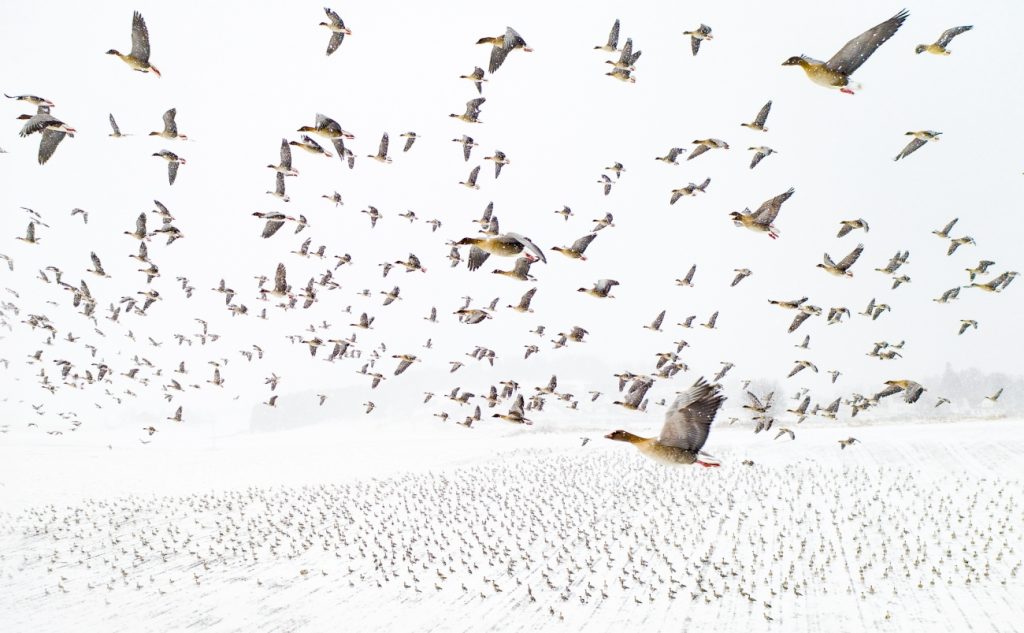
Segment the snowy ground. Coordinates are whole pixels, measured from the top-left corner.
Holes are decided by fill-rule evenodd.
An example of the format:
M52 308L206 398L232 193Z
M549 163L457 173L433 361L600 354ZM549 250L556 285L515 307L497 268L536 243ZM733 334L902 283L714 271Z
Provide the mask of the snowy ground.
M1024 631L1024 541L1024 423L1013 420L845 428L798 428L795 443L752 434L749 429L717 427L707 448L725 464L720 469L668 468L640 459L632 448L581 432L512 431L496 426L470 430L441 425L358 437L331 427L231 438L198 450L191 441L130 446L33 444L6 436L0 453L0 631L294 631L661 630L898 631ZM851 435L862 442L842 451L836 441ZM581 448L580 435L597 438Z

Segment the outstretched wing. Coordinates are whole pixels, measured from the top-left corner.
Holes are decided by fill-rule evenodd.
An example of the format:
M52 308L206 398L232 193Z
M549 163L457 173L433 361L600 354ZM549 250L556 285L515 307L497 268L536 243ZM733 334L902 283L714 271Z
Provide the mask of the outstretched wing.
M908 10L902 10L891 18L881 23L852 39L830 59L825 64L826 68L845 75L850 75L856 70L885 42L894 35L906 19L909 14Z
M133 16L132 31L132 43L131 56L143 62L148 62L150 55L150 45L147 26L142 15L136 11Z
M702 377L692 387L681 394L669 409L659 439L659 443L693 452L697 452L705 443L709 434L711 424L724 399L718 386L711 386Z
M760 206L754 214L758 223L763 224L771 224L776 218L781 208L782 204L790 198L796 190L792 186L789 190L766 201Z
M893 160L897 161L908 156L921 147L926 144L926 141L918 138L913 138Z
M965 26L960 26L951 28L944 31L936 43L937 44L942 47L946 47L951 41L956 36L972 29L973 25L969 25Z
M861 254L864 248L864 244L858 244L858 246L852 251L842 260L841 260L837 266L841 270L846 271L855 263Z
M763 127L766 122L768 116L772 106L772 101L770 100L762 107L754 121L755 124L760 127Z

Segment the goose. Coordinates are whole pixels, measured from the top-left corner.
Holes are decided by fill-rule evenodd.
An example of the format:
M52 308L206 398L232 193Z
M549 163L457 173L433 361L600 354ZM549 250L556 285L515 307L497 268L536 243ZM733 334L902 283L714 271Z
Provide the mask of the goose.
M894 159L895 162L908 156L926 144L930 141L939 141L941 132L930 130L923 130L919 131L909 131L904 134L914 137Z
M403 153L408 152L419 137L416 132L411 131L400 134L400 137L406 139L403 149Z
M186 160L173 152L166 150L160 150L160 151L152 154L152 156L160 157L167 161L168 171L168 181L170 185L173 185L176 179L179 165L186 164Z
M851 252L838 263L833 262L830 256L825 252L823 262L816 265L818 267L833 275L838 276L852 277L853 273L849 270L858 259L863 251L865 245L859 243Z
M720 387L708 384L702 377L693 386L678 397L668 409L661 433L657 438L644 438L622 430L617 430L605 436L606 439L628 442L636 446L645 457L667 464L698 464L705 467L712 467L721 465L701 450L707 440L712 423L725 398L720 393Z
M308 135L303 134L300 141L289 141L288 144L302 149L310 153L315 154L322 155L328 158L334 157L332 153L326 150L318 143Z
M112 131L109 136L113 138L121 138L129 135L121 132L113 114L109 114L108 118Z
M847 42L832 58L824 62L802 55L788 58L782 66L798 66L802 68L810 80L819 85L838 89L844 93L853 95L859 86L852 82L850 77L876 50L896 33L909 15L908 11L902 10L891 18L875 26Z
M590 233L578 239L570 247L552 247L551 250L558 252L571 259L577 259L583 261L587 260L584 252L591 243L597 237L595 233Z
M368 155L368 157L385 164L392 162L392 159L387 156L389 144L389 138L387 133L385 132L382 136L377 154L373 155Z
M457 247L468 245L472 246L468 260L468 267L470 271L478 270L490 254L505 256L516 256L527 250L527 255L546 263L546 258L542 250L528 238L517 233L510 232L498 236L482 238L472 237L463 238L452 245Z
M749 147L748 150L756 152L753 157L749 166L750 169L754 169L764 158L778 152L770 147L764 146L758 146L754 147Z
M750 212L749 207L742 212L731 212L730 216L736 226L741 226L757 232L765 232L773 239L778 238L778 230L773 224L781 209L782 204L788 200L796 190L792 188L762 203L755 212Z
M759 111L753 122L749 123L741 123L741 126L757 131L767 132L768 130L765 126L766 121L772 106L772 102L770 99Z
M163 119L164 129L161 131L154 131L149 133L149 136L156 136L171 140L176 139L187 140L187 136L183 134L178 134L177 127L175 120L176 112L176 108L171 108L164 113L162 119Z
M507 276L522 281L533 281L534 277L529 272L531 265L536 260L523 256L517 258L511 271L507 271L496 269L491 273Z
M596 282L592 288L578 288L578 292L582 292L598 298L614 298L610 294L615 285L620 285L618 281L611 279L601 279Z
M958 221L958 218L955 218L949 222L945 225L943 229L939 230L933 230L932 233L937 236L944 239L949 237L949 232Z
M739 269L733 269L736 275L730 285L730 287L734 287L744 279L752 274L752 270L745 268Z
M449 116L463 121L469 123L482 123L478 118L480 114L480 106L486 102L486 98L479 97L466 102L466 111L462 114L450 114Z
M941 55L948 56L950 52L947 47L954 37L972 29L973 25L966 25L949 28L942 33L935 43L929 44L920 44L915 47L915 53L920 54L926 52L937 55Z
M143 15L136 11L133 15L132 28L132 46L130 54L122 54L114 49L108 50L106 54L117 56L134 70L145 73L152 72L160 78L161 74L157 67L150 65L150 43L148 31Z
M497 179L503 166L511 163L511 161L507 159L505 153L497 149L492 156L484 157L484 160L490 160L494 162L495 170L495 178Z
M520 299L519 303L516 306L510 305L506 306L520 313L533 312L534 310L530 306L532 300L537 290L536 286L525 292Z
M524 406L524 398L522 394L518 394L507 414L494 413L491 418L498 418L510 422L520 424L533 424L530 420L525 417Z
M677 286L693 287L692 280L696 270L696 264L692 264L687 274L684 278L680 279L675 280Z
M672 190L670 200L670 204L674 205L682 196L693 196L698 193L705 193L707 187L710 183L710 178L706 178L700 185L690 182L687 186Z
M493 75L501 66L509 54L514 50L520 49L525 52L531 52L534 50L529 47L523 38L511 27L507 27L505 33L497 36L480 38L477 42L478 45L483 44L489 44L492 46L489 63L488 72Z
M594 47L594 50L599 50L607 52L616 52L618 49L618 45L620 25L619 19L616 19L612 26L608 36L607 42L603 45Z
M839 238L843 237L855 229L863 229L865 233L869 232L869 225L864 219L859 218L854 220L844 220L840 222L841 226L836 237Z
M479 165L472 169L466 181L461 181L457 183L471 189L479 190L479 185L475 184L481 168Z
M713 40L712 28L702 23L698 28L691 31L682 32L684 36L690 36L691 42L691 47L692 55L696 56L700 48L701 42L705 40Z
M292 167L292 157L290 144L286 139L282 138L280 152L280 165L267 165L267 167L285 176L296 176L300 173Z
M482 94L482 83L489 81L484 78L485 73L483 69L479 67L475 67L473 72L467 75L460 75L459 79L465 79L473 82L479 94Z
M687 157L687 161L691 160L696 157L712 149L722 149L729 150L729 144L719 139L710 138L706 139L692 141L696 146Z
M345 35L351 35L351 30L346 27L343 21L337 13L329 8L324 7L324 10L330 22L321 22L317 25L325 27L332 33L326 51L326 55L329 56L339 48L344 39Z

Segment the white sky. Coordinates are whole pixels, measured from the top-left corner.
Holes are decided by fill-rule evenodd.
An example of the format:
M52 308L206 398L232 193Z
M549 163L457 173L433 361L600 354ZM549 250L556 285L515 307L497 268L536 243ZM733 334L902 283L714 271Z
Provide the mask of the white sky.
M55 114L79 130L44 167L36 164L38 137L18 139L20 103L4 101L0 164L7 185L0 192L0 250L16 260L14 274L0 266L0 285L19 291L21 313L42 313L83 340L43 348L46 373L57 380L56 358L67 358L81 371L92 361L82 344L91 341L117 373L127 371L136 352L169 371L184 359L202 388L163 402L157 376L145 387L126 380L52 396L35 386L39 366L24 363L45 337L16 322L0 346L11 368L0 372L3 422L35 419L29 404L46 403L47 425L60 427L52 413L73 409L90 424L160 421L183 403L189 422L243 425L269 394L261 379L276 371L286 394L342 389L324 408L341 419L362 413L361 402L375 400L378 418L427 419L444 405L419 406L423 389L445 392L458 385L478 394L505 377L518 380L529 393L555 372L594 421L623 416L604 400L590 406L585 390L615 391L615 370L653 371L654 355L682 337L692 345L680 355L692 370L651 392L658 399L732 360L732 379L761 377L811 387L819 398L877 388L888 378L924 378L947 364L1020 374L1021 282L999 296L965 289L959 302L940 306L930 300L968 279L963 270L984 258L996 261L991 274L1022 268L1017 237L1024 225L1017 208L1024 184L1018 152L1024 76L1006 64L1022 17L1018 3L911 2L904 27L854 75L864 91L852 97L818 87L781 61L800 52L826 60L848 39L896 13L901 6L875 1L820 10L820 3L698 3L669 7L523 2L507 5L376 2L336 8L354 33L328 58L321 5L242 2L208 4L6 3L0 6L0 76L7 94L38 93L56 102ZM478 327L460 325L451 314L468 293L479 306L498 296L503 307L533 286L489 274L513 262L493 257L477 273L447 267L445 241L475 234L478 214L492 200L503 230L524 233L544 248L569 244L609 210L617 226L601 232L582 263L551 253L548 265L534 265L538 288L532 316L501 310ZM336 271L342 290L323 292L312 310L232 318L213 289L222 276L253 313L261 308L253 278L285 262L296 289L331 264L289 254L309 235L332 254L351 253L356 265ZM324 338L348 336L348 323L363 310L377 317L374 330L358 334L365 354L382 341L390 353L416 353L425 360L371 393L355 359L329 366L284 339L311 323L332 322ZM149 252L163 274L153 285L166 298L144 317L123 316L120 325L104 320L107 304L146 288L127 232L155 198L169 206L186 238L167 248L155 238ZM289 204L268 196L281 137L292 139L321 111L355 133L356 170L295 150L300 177L288 179ZM451 119L477 91L458 77L486 64L490 50L474 41L503 31L513 25L536 51L514 52L485 88L480 126ZM788 336L791 314L766 303L806 295L819 307L846 306L856 314L874 297L894 308L874 322L860 316L833 327L816 317ZM601 45L615 17L642 53L632 86L609 79ZM71 308L68 293L33 278L47 264L61 268L69 282L84 277L98 298L101 338ZM797 189L777 220L779 241L733 227L727 212L755 206L792 186ZM105 50L129 48L131 14L137 7L146 17L160 78L133 72ZM262 241L256 210L305 214L312 228ZM706 136L724 139L732 146L671 167L652 158ZM850 279L837 279L814 267L825 250L838 260L861 241L867 246ZM952 56L914 55L913 47L960 23L976 25L951 43ZM943 139L894 164L907 130L939 129ZM911 283L892 291L890 278L872 270L906 248ZM172 334L198 332L194 318L205 318L221 340L205 347L176 347ZM172 105L188 142L146 138ZM947 258L945 242L929 233L958 215L954 233L978 240ZM405 258L411 250L430 270L426 275L394 271L382 281L377 263ZM48 225L36 247L16 241L29 220L20 205L40 211ZM903 359L886 363L866 357L873 341L906 339ZM797 358L846 374L834 388L824 373L784 380ZM621 281L614 300L600 301L574 291L606 276ZM591 331L586 343L555 351L547 340L576 324ZM694 58L681 31L710 24L716 37ZM707 195L668 204L671 189L711 177ZM188 159L170 188L164 162L150 155L165 147ZM614 160L628 169L607 198L595 181ZM212 395L206 361L227 357L226 387ZM693 313L702 321L717 309L719 330L683 330L672 325ZM741 128L769 98L775 102L764 134ZM840 219L865 217L872 230L834 239ZM367 160L385 130L391 135L391 166ZM498 351L493 370L464 357L477 343ZM750 171L748 146L765 144L779 151ZM466 133L481 143L467 164L452 139ZM499 148L512 160L496 182L487 155ZM265 361L248 365L237 352L256 342L267 350ZM90 250L99 254L112 279L88 276ZM398 284L404 299L384 309L378 292ZM694 289L672 285L694 262L698 265ZM641 329L662 309L668 310L663 334ZM456 185L482 163L479 192ZM139 394L120 410L103 391ZM410 129L423 136L406 155L399 134ZM187 276L198 291L187 301L173 279ZM130 138L108 139L110 111ZM369 204L385 214L375 230L361 211ZM961 318L978 319L979 330L956 336ZM755 273L734 289L728 285L739 266ZM75 206L90 211L88 226L67 215ZM340 191L346 203L337 209L319 196ZM523 362L523 345L536 342L543 351ZM567 222L552 212L565 203L577 214ZM438 308L441 324L422 321L432 304ZM465 360L469 366L449 377L449 360ZM408 208L422 219L412 224L396 216ZM387 358L376 369L390 376L397 361ZM437 217L444 225L432 235L424 220ZM539 323L548 326L543 340L527 332ZM541 419L563 415L554 401ZM810 333L811 350L792 348Z

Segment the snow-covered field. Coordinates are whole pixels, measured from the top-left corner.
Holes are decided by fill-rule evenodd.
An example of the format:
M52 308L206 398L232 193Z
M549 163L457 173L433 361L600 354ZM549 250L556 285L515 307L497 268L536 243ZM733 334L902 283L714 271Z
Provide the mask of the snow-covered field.
M327 425L284 433L241 436L198 449L193 442L126 446L44 445L6 436L0 453L0 631L341 631L622 630L937 631L1024 631L1024 467L1024 424L1018 420L865 426L798 428L795 443L752 434L748 428L717 426L707 448L724 463L720 469L669 468L641 459L631 447L603 440L597 433L517 431L495 426L469 430L440 425L361 436ZM852 435L862 442L842 451L836 441ZM595 438L581 447L580 435Z

